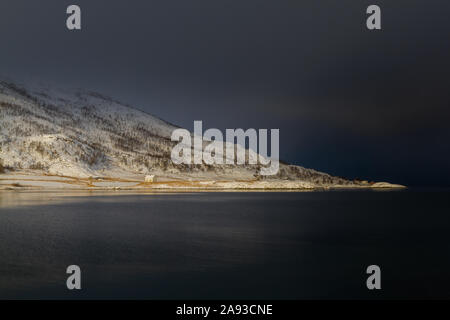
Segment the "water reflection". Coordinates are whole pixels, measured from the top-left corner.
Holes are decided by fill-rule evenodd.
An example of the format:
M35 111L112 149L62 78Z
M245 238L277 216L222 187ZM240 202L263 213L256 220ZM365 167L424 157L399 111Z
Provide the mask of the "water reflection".
M110 191L96 190L91 191L87 190L73 191L27 191L29 190L21 191L0 190L0 208L8 208L24 206L33 206L80 202L87 200L86 197L93 198L98 198L97 201L102 201L101 197L108 196L118 196L141 195L152 195L175 194L175 192L155 192L141 191L143 192L135 191ZM114 201L114 197L108 198L108 202ZM118 198L117 201L121 201Z

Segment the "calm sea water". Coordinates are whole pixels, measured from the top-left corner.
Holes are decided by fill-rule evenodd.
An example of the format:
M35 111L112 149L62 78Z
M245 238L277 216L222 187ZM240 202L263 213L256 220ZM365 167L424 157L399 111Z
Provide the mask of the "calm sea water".
M450 194L446 191L410 191L389 192L357 191L283 193L129 194L69 194L0 192L0 298L52 298L75 299L98 298L182 299L205 298L209 299L244 298L260 299L341 298L450 298ZM82 291L66 290L66 267L73 264L80 265L82 272ZM380 265L382 289L377 291L366 290L366 267L372 264Z

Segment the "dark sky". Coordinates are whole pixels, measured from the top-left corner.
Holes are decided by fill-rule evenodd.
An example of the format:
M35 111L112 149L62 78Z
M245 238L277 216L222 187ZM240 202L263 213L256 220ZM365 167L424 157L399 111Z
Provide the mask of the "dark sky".
M398 0L394 1L320 0L301 1L267 0L165 0L119 1L105 0L49 1L1 0L0 5L0 73L14 77L37 77L47 81L96 90L133 105L178 125L191 129L195 120L203 120L204 128L280 128L280 153L283 160L342 176L383 180L417 186L450 186L450 95L449 84L450 58L450 2L446 0ZM365 28L366 9L369 4L378 4L382 10L382 31L370 31ZM82 31L66 30L66 6L77 3L82 8Z

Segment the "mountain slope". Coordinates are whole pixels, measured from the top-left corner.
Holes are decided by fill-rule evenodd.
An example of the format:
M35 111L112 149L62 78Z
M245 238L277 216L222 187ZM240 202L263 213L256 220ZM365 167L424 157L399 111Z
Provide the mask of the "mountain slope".
M183 180L226 180L230 181L259 179L256 165L237 166L231 165L174 165L170 158L171 150L175 143L170 140L171 133L177 127L156 117L97 93L79 90L56 90L47 86L18 84L10 81L0 81L0 159L5 167L17 172L32 170L47 174L82 178L98 176L116 178L132 175L156 174L168 179ZM359 186L368 184L357 181L350 181L306 168L281 164L278 175L264 178L269 181L299 181L316 186Z
M157 118L138 110L126 106L96 93L76 91L72 92L56 91L43 87L34 87L30 88L3 81L0 85L0 135L1 157L5 165L17 169L41 169L54 174L82 176L96 175L102 171L113 171L119 169L138 172L151 167L164 167L171 150L170 134L175 127Z

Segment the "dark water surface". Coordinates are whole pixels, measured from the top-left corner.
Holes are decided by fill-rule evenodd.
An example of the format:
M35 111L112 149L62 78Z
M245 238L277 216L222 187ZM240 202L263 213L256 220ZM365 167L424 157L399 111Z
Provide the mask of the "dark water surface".
M67 195L62 197L49 193L0 192L0 298L138 298L142 299L249 298L255 299L344 298L450 298L450 193L446 191L410 191L388 192L358 191L284 193L221 193L137 195L133 194ZM73 264L80 265L82 272L82 291L66 290L66 267ZM366 290L366 267L372 264L380 265L382 289L377 291Z

